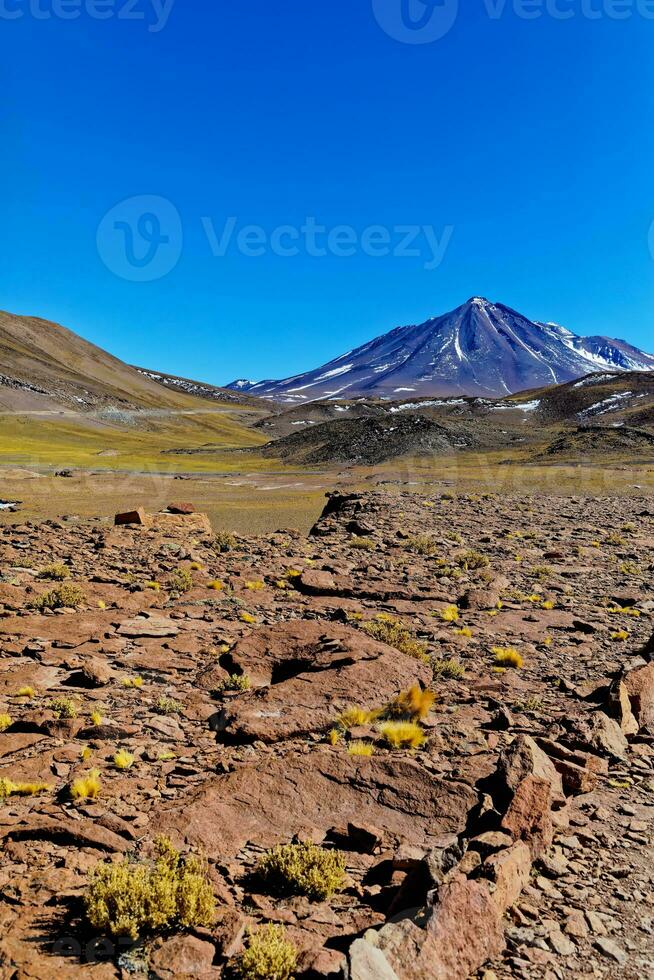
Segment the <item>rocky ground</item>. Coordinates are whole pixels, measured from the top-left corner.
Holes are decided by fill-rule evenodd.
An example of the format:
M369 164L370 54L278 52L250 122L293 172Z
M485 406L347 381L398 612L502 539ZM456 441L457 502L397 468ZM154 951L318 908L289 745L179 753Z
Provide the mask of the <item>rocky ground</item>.
M201 514L159 514L116 528L107 518L5 524L0 535L0 714L0 787L5 796L0 813L0 978L230 976L249 926L280 922L299 951L297 977L363 980L537 977L654 978L654 665L651 661L654 507L648 499L475 495L434 497L374 492L332 496L308 538L293 530L248 539L219 533ZM159 833L205 855L219 908L214 925L187 933L151 937L135 947L100 936L83 920L88 871L102 861L143 854ZM305 839L345 853L347 887L323 902L271 895L255 871L267 847ZM418 723L427 739L416 749L389 749L367 711L382 708L416 684L437 694L433 709ZM57 610L30 608L38 597L62 584L82 589ZM92 769L99 770L99 796L74 801L69 788ZM363 709L357 724L339 725L338 719L350 706ZM135 761L119 769L113 757L123 748ZM351 754L361 741L374 747L370 757ZM70 576L61 583L38 577L44 573Z

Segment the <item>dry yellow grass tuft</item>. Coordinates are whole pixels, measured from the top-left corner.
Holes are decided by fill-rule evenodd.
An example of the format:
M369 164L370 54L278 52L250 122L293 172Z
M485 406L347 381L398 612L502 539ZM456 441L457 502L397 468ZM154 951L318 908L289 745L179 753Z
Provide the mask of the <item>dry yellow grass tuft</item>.
M424 744L426 738L424 732L417 723L408 721L386 721L378 724L378 730L380 734L389 747L396 749L416 749L420 747Z
M517 669L522 668L524 661L522 656L515 648L493 647L492 652L495 658L495 664L500 667L509 667Z
M263 881L276 893L288 895L303 895L315 901L325 901L345 886L345 859L341 852L334 850L328 850L310 842L303 842L295 844L279 845L268 852L259 862L258 872Z
M99 795L101 786L99 770L94 769L87 774L74 780L70 787L70 794L73 800L96 799Z

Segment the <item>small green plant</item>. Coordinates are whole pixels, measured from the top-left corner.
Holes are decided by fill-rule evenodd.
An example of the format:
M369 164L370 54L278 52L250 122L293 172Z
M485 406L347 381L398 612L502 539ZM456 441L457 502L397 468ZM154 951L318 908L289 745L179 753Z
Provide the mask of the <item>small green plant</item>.
M232 964L233 973L241 980L292 980L297 964L298 952L296 947L288 940L283 926L270 923L255 930L248 930L245 950Z
M364 623L360 626L366 634L374 639L394 647L403 653L425 663L428 663L427 646L416 638L414 633L403 623L390 617L378 619Z
M78 714L78 705L73 699L64 697L59 697L51 700L49 706L58 719L75 719Z
M217 694L230 691L239 691L243 692L251 689L251 680L247 674L232 674L225 678L216 689Z
M619 569L622 574L632 576L639 576L641 572L640 568L636 562L632 561L625 561L620 564Z
M234 535L226 531L218 531L215 536L214 541L214 547L221 553L225 553L237 549L237 541Z
M156 709L157 713L164 715L168 715L181 714L182 710L182 705L179 701L167 696L162 696L157 700Z
M432 659L431 663L433 674L435 678L444 678L456 680L463 678L465 675L465 668L458 660L452 659Z
M378 724L378 730L383 739L389 747L396 749L416 749L422 746L425 741L425 735L423 730L416 722L406 721L386 721Z
M430 556L435 554L438 550L438 546L434 538L428 535L420 535L407 538L405 542L405 548L414 553L425 556Z
M473 549L470 549L457 556L456 560L460 567L466 570L474 570L488 567L490 564L489 558L482 553Z
M190 570L186 568L179 568L168 577L167 584L170 591L182 594L189 592L193 587L193 578Z
M73 584L65 583L37 597L29 604L29 608L33 609L37 611L42 611L46 609L73 608L77 607L85 601L86 597L82 588Z
M296 894L303 895L315 901L324 901L342 889L345 883L345 859L340 851L328 850L309 842L295 844L279 845L268 852L259 862L258 871L261 878L274 892L290 895Z
M87 919L93 928L105 931L115 937L126 936L135 941L140 937L166 929L210 926L214 920L216 903L204 864L195 856L182 856L167 838L158 838L156 842L157 856L153 862L144 861L134 862L125 859L116 863L102 863L91 872L84 903Z
M374 540L368 537L355 536L350 539L350 545L353 549L362 550L370 552L376 550L376 544Z
M71 577L71 572L67 565L61 562L47 565L37 573L36 578L55 581L63 581Z

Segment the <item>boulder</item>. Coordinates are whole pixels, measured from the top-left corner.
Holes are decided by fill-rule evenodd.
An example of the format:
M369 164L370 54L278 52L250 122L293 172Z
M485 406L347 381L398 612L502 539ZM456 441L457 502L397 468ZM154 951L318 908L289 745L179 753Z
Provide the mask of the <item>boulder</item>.
M500 798L500 802L509 803L521 782L528 776L533 776L537 779L544 780L550 784L552 804L562 805L565 801L561 777L552 762L531 737L522 734L517 736L501 754L498 761L497 776L497 792Z
M482 866L480 870L481 875L491 880L496 886L491 896L501 914L516 903L524 887L529 881L532 862L532 857L529 846L523 841L518 841L510 847L498 852L487 859Z
M147 522L147 517L145 512L142 508L138 508L135 510L116 514L114 520L115 526L140 525L145 525Z
M169 513L179 515L190 515L195 513L195 507L192 503L184 502L176 502L168 505L167 510Z
M515 841L523 841L527 843L534 859L543 854L551 845L553 838L553 828L551 816L551 806L552 786L549 780L528 775L518 785L508 809L501 822L502 828L510 834Z

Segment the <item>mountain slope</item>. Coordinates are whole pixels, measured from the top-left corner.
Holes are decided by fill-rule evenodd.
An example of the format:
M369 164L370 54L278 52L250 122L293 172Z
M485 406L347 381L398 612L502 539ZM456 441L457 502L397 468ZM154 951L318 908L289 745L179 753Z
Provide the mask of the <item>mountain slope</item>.
M122 408L180 408L188 405L188 396L168 390L113 356L60 325L36 317L20 316L0 311L0 407L5 410L20 411L52 410L60 406L82 412L110 406Z
M398 398L403 396L462 395L497 397L523 390L569 381L601 369L616 371L654 371L654 358L623 341L602 337L580 337L560 325L532 321L506 306L475 297L453 311L416 326L400 327L309 372L279 381L252 382L240 380L231 383L227 388L278 401L300 403L321 399L364 397Z

